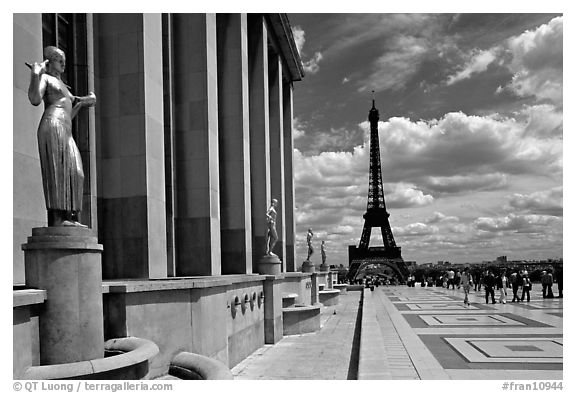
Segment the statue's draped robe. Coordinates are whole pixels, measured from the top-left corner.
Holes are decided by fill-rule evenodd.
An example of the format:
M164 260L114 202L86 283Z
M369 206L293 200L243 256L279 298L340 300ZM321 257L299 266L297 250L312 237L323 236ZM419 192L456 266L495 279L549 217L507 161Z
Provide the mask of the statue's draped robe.
M80 153L72 136L72 121L71 117L72 97L65 87L60 87L52 81L48 81L44 98L45 110L38 128L38 144L45 200L47 209L54 209L68 211L80 211L82 207L82 201L84 174ZM53 104L63 99L70 100L64 107L58 107Z

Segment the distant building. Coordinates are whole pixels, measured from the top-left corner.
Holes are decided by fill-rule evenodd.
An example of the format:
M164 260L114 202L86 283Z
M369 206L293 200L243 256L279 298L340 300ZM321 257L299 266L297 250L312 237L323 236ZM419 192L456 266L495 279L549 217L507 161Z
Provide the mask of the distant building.
M500 256L496 258L496 263L504 264L507 263L507 256L503 255L505 256Z

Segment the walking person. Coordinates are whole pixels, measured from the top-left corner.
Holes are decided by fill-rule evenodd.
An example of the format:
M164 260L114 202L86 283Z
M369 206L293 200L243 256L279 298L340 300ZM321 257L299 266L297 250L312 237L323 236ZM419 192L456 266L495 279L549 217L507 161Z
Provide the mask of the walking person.
M547 294L548 286L550 285L548 281L549 280L548 278L547 271L543 270L545 271L542 271L541 279L542 289L542 298L544 298L544 299L548 297Z
M548 272L544 274L542 279L543 289L543 297L546 298L554 298L554 296L552 290L553 282L554 280L551 269ZM546 283L546 288L544 288L544 283Z
M485 296L486 304L488 304L489 297L491 297L492 303L493 304L497 303L496 302L495 300L494 287L496 279L492 271L487 271L483 282L485 289Z
M497 280L497 287L500 291L500 294L499 303L506 304L506 298L507 294L506 289L508 284L508 280L506 276L506 270L503 270L500 277Z
M478 269L477 268L474 274L474 290L477 291L480 289L481 289L481 280L482 278L481 271Z
M454 282L455 274L453 270L452 269L448 271L448 281L447 286L448 290L451 284L452 285L452 289L456 289L454 287Z
M532 284L528 275L528 271L524 270L522 276L523 276L522 287L522 295L520 301L524 301L525 296L526 294L527 302L530 302L530 291L532 288Z
M461 278L461 284L464 292L465 298L464 297L464 302L468 307L470 304L469 299L468 297L471 286L473 282L472 276L470 272L468 267L466 267L460 278Z
M513 302L520 301L520 297L518 295L518 290L521 284L522 278L519 272L515 271L511 274L510 278L510 282L512 287L513 295L512 303Z

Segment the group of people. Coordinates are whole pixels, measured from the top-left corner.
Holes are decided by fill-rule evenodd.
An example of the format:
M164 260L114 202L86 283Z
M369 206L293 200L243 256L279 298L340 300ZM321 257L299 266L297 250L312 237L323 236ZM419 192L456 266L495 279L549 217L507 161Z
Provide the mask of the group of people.
M449 270L443 277L443 287L449 289L454 289L462 287L465 295L464 304L470 305L468 296L472 286L476 292L483 287L485 291L485 301L487 305L491 300L491 304L496 304L496 298L495 291L499 292L499 297L498 302L504 304L507 302L508 289L512 289L512 302L521 302L525 300L530 303L530 293L532 289L532 283L527 270L518 269L509 274L507 269L502 269L497 277L492 269L487 269L482 273L473 274L467 266L463 272ZM543 298L554 298L552 286L555 280L551 271L543 271L541 279L542 284ZM561 280L559 276L558 285L558 297L562 297L562 289Z
M525 301L530 302L530 292L532 289L532 284L527 271L526 270L513 272L509 278L506 273L506 269L503 269L499 277L495 276L492 270L486 270L482 278L481 283L484 287L485 291L485 300L488 305L490 298L493 304L496 304L494 287L500 292L499 303L505 304L507 300L507 289L512 288L512 302L516 302ZM518 296L519 289L522 288L521 297Z

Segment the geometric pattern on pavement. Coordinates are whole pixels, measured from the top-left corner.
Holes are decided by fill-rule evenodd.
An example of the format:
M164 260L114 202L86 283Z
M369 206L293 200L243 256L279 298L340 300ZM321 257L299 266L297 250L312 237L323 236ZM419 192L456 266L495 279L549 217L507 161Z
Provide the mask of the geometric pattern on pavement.
M482 379L490 379L489 375L497 375L501 377L503 371L509 370L511 378L515 372L522 373L531 372L534 378L548 378L547 370L553 371L556 379L563 368L563 342L562 321L563 299L542 299L542 294L538 290L539 284L534 284L535 288L531 294L531 302L513 303L509 292L506 304L485 304L484 291L471 291L469 295L470 305L466 306L463 302L464 295L462 290L410 287L382 288L391 304L414 331L416 335L443 369L450 373L465 372L469 373L475 370L483 370ZM499 300L499 294L496 290L495 299Z
M509 313L477 314L468 312L457 314L404 314L404 317L412 328L425 328L429 327L438 328L471 327L494 327L507 328L530 327L552 327L552 326L513 314Z
M433 303L427 302L425 303L395 303L395 307L400 311L435 311L468 310L491 310L491 308L485 306L480 304L472 304L468 306L459 302L452 302L448 303L444 302Z
M473 338L460 337L456 338L446 338L446 341L456 350L470 362L479 362L508 363L512 362L523 363L562 363L563 360L562 355L563 345L562 338L549 338L545 337L539 338Z

